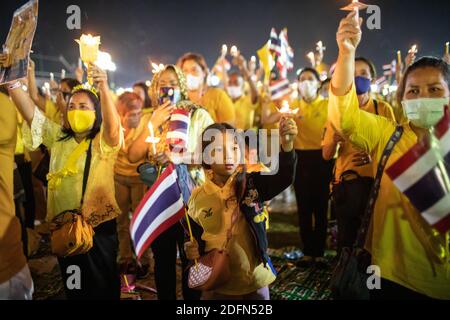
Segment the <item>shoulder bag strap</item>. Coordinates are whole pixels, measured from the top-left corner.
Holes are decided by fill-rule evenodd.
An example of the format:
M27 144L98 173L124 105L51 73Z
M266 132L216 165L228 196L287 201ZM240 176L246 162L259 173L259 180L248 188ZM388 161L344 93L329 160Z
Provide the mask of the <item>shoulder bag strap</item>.
M91 162L92 156L92 138L89 143L89 146L87 152L84 170L83 177L82 191L81 202L81 208L82 206L84 201L84 197L87 185L87 183L89 175Z
M394 132L386 145L379 163L375 179L369 198L368 202L361 224L357 237L353 247L362 249L364 246L368 229L379 191L382 175L383 177L384 170L388 160L395 146L400 139L403 133L403 126L397 126Z

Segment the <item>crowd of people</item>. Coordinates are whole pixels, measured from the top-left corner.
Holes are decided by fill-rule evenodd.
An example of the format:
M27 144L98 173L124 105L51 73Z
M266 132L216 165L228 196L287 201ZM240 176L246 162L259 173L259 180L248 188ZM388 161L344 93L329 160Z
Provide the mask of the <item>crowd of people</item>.
M141 279L153 271L159 300L177 299L177 257L181 258L183 298L187 300L210 299L270 300L269 286L277 277L266 250L269 245L266 234L267 206L270 200L293 185L295 191L303 256L296 262L300 267L326 266L325 253L329 212L336 216L338 228L338 254L355 243L368 202L374 200L374 208L364 247L371 254L371 264L379 266L381 271L381 290L372 290L370 298L450 299L450 271L449 234L439 233L424 221L420 214L384 171L377 175L377 170L394 133L401 132L384 167L388 167L403 155L443 117L449 104L449 56L416 58L411 53L404 65L397 68L398 91L396 96L384 96L372 90L377 75L375 67L369 58L355 56L363 33L353 12L342 19L337 32L338 58L331 72L323 63L301 69L296 78L296 89L275 98L270 94L269 83L258 84L261 73L250 68L245 58L239 52L233 56L231 72L223 72L219 85L211 85L207 63L201 54L186 53L174 64L167 64L155 74L149 87L143 82L136 83L131 91L116 96L109 87L107 73L94 64L88 65L86 76L94 86L83 84L83 69L77 69L75 77L52 83L48 93L37 87L33 61L29 62L28 78L0 86L0 299L31 299L34 288L27 262L27 230L45 221L53 228L61 214L79 210L84 222L93 228L92 247L67 255L59 255L58 259L67 299L120 299L121 277L132 274ZM170 117L175 109L187 112L189 120L187 152L212 149L217 163L204 161L200 164L176 163L182 193L191 195L185 201L188 218L175 223L157 237L143 256L137 259L130 236L130 218L147 191L171 162L171 148L167 138ZM278 167L274 174L263 174L271 163L240 164L239 159L249 157L250 147L241 148L229 130L255 131L277 129L279 133L280 153L267 152L278 159ZM188 286L188 268L208 252L224 248L228 254L231 274L227 281L212 290L201 291ZM81 288L75 290L67 287L69 277L68 268L75 265L81 268ZM404 110L419 100L422 104L420 117L412 117ZM202 139L209 129L223 133L223 139L208 141ZM286 102L295 113L279 112ZM371 199L371 191L378 186L378 198ZM217 63L224 71L226 62L222 56ZM154 144L147 142L149 135L160 140ZM7 54L0 54L0 65L8 59ZM258 148L269 148L269 144L258 143ZM169 88L172 94L169 99L165 95Z

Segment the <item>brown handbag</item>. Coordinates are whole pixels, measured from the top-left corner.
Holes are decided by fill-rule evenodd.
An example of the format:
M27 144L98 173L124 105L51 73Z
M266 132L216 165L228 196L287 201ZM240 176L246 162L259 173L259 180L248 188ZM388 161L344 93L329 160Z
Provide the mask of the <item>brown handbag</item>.
M214 249L199 258L196 264L190 266L188 276L188 287L196 290L207 291L213 290L221 286L228 281L231 275L230 269L229 256L226 248L230 240L231 240L233 228L238 217L239 209L238 205L232 216L232 222L227 234L227 239L221 249Z
M51 245L52 253L60 257L67 257L87 253L93 246L93 237L95 233L91 224L87 222L82 213L81 209L88 179L92 154L91 145L92 147L92 141L91 139L87 153L86 162L84 170L82 192L80 209L64 211L58 215L52 220L51 227Z

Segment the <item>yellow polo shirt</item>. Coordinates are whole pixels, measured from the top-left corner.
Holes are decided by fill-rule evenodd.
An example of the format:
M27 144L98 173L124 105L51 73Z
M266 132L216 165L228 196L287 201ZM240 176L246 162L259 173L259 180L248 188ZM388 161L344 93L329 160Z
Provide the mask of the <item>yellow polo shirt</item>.
M26 261L23 251L21 237L21 226L19 221L15 215L15 207L13 197L13 186L14 154L16 141L17 119L16 108L14 104L7 95L0 93L0 170L0 284L6 282L25 267Z
M235 125L235 120L236 120L234 104L225 91L219 88L208 88L200 101L200 105L204 107L208 111L215 123L227 123L233 126Z
M206 242L206 252L216 248L221 249L226 242L227 232L230 228L232 215L237 205L234 189L234 176L232 176L222 188L218 186L207 178L205 184L193 191L189 203L189 216L204 229L202 236L202 240ZM267 268L260 262L254 242L253 236L244 216L240 213L237 221L235 224L232 237L227 247L230 258L231 277L229 281L215 291L221 294L230 295L242 295L250 293L267 286L274 281L276 277L268 267Z
M310 103L305 102L303 99L294 101L290 106L293 110L298 108L299 110L295 119L298 129L298 134L294 141L294 148L297 150L320 150L322 145L321 143L327 119L328 109L328 100L319 95L315 100Z
M427 224L405 195L400 192L387 175L383 174L378 198L376 202L371 224L365 247L372 253L372 264L380 266L381 277L389 280L425 295L439 299L450 299L450 258L448 246L449 234L440 235ZM396 127L395 122L379 116L360 110L354 84L350 90L345 96L337 96L330 90L329 119L338 130L348 137L350 141L358 147L368 152L372 152L374 162L378 163L385 147ZM402 137L394 148L386 166L388 168L410 149L417 141L417 136L407 122Z
M338 181L343 172L350 170L357 172L360 176L367 177L374 177L376 173L376 169L378 164L374 161L363 166L357 166L352 162L356 153L363 151L355 146L348 140L338 146L338 156L336 161L335 178ZM378 114L390 120L395 121L394 113L390 105L385 102L377 100L378 104ZM325 134L322 142L322 146L333 143L334 131L330 122L328 121L326 125ZM374 102L371 97L367 104L359 109L376 115Z
M234 102L234 104L236 117L235 126L238 129L247 130L253 128L254 124L255 114L257 107L258 109L259 102L253 104L250 96L244 95Z

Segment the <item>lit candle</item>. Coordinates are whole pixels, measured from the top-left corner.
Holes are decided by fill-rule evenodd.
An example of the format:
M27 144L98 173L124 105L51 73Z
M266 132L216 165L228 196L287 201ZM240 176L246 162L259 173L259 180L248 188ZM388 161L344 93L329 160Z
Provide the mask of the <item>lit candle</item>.
M96 62L98 58L100 41L100 36L93 36L89 34L87 35L83 34L80 38L75 40L79 44L80 52L80 56L82 61L87 64ZM92 86L92 78L88 77L88 81Z
M397 52L397 61L399 66L400 66L402 62L401 52L399 49Z
M280 113L284 116L292 116L298 113L299 108L292 110L290 107L288 101L284 100L282 102L281 108L277 109L279 113ZM289 142L291 138L290 136L286 136L285 139L288 143Z
M408 52L411 53L417 53L418 52L417 47L417 46L415 43L410 49Z
M146 142L152 144L152 147L153 155L156 155L156 145L160 140L160 138L155 137L154 132L153 126L151 121L149 121L148 124L149 132L150 136L146 138Z
M358 25L359 23L359 10L363 9L367 9L368 5L365 4L360 2L357 0L352 0L352 2L348 5L342 8L341 9L341 10L348 11L355 11L355 20L358 21Z
M315 59L315 57L313 52L309 52L307 55L308 59L309 59L312 66L314 68L316 64Z
M354 9L356 13L355 15L355 19L359 22L359 8L357 7L358 1L359 0L352 0L352 3L355 4L356 4Z
M65 69L62 69L61 72L61 79L65 79L66 77L66 73Z
M227 45L225 44L222 45L221 53L221 57L223 58L227 55L228 49Z
M449 53L449 45L450 43L448 42L446 42L445 47L445 54L448 55Z
M230 50L230 54L234 57L236 57L238 54L238 50L236 46L234 45L233 45Z
M54 80L54 73L50 72L50 81L53 82Z
M324 54L322 53L326 50L326 46L325 48L322 41L318 41L316 45L317 45L316 49L320 54Z

